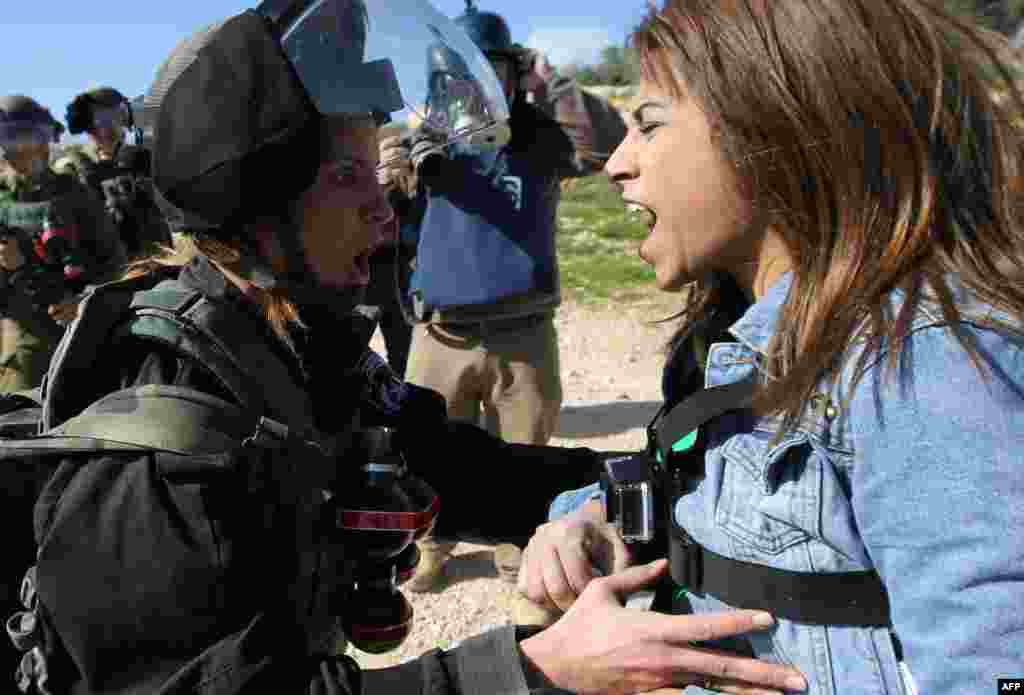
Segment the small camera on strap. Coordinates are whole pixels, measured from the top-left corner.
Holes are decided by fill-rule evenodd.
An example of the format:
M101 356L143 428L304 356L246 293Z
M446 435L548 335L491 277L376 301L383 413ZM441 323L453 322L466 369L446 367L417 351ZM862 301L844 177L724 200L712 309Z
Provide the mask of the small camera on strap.
M654 540L657 528L657 520L660 513L658 501L659 476L653 459L646 451L632 454L616 456L603 460L600 478L602 490L605 494L607 521L615 526L624 542L629 543L647 543Z

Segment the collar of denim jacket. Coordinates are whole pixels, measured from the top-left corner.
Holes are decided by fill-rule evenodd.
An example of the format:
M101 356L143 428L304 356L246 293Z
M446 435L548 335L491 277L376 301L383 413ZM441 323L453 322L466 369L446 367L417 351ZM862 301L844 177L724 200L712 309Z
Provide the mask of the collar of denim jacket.
M730 326L729 332L750 349L762 355L766 354L768 343L775 332L777 321L793 281L793 273L789 270L772 284L761 298L748 309L740 319Z

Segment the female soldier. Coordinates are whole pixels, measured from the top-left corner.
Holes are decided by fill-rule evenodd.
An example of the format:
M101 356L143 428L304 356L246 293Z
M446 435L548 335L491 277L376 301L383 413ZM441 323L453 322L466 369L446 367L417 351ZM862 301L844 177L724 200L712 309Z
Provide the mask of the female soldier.
M689 489L670 505L671 518L707 564L734 569L729 578L677 593L686 612L701 613L730 605L769 608L770 601L736 601L779 577L788 578L792 618L776 611L777 628L745 639L754 655L798 667L815 693L964 693L1021 669L1024 647L1014 636L1024 630L1024 560L1020 433L1024 427L1024 312L1020 96L999 54L1003 46L925 0L819 0L712 2L669 0L634 33L644 78L629 135L605 168L621 188L624 201L645 212L651 229L640 250L664 290L690 289L678 339L664 375L668 407L698 388L755 380L754 410L723 415L697 432L705 444ZM552 515L591 500L539 532L527 549L521 585L531 598L569 605L591 575L581 549L614 536L592 488L560 498ZM863 578L881 582L878 595L836 618ZM830 593L798 590L835 577L851 580ZM733 312L732 289L751 306ZM879 608L881 619L860 619ZM714 681L706 689L730 690Z
M361 679L350 660L330 655L336 634L330 615L364 609L324 584L332 566L310 542L313 513L334 498L304 481L320 459L273 446L240 467L210 446L230 407L187 432L176 422L177 408L156 428L140 414L176 393L197 409L214 399L278 421L270 430L335 435L340 443L354 427L366 386L367 339L351 311L367 279L367 260L393 214L376 179L378 122L403 106L390 60L365 60L366 27L388 28L414 19L400 34L406 47L426 28L423 45L442 39L474 66L487 64L464 37L425 2L368 3L378 14L355 0L268 1L188 39L162 66L149 98L160 103L154 150L155 184L191 230L194 248L188 261L163 258L142 266L128 297L114 284L92 293L65 338L47 386L44 425L68 436L93 415L88 435L105 426L108 440L137 441L148 433L164 441L156 455L129 452L63 463L39 497L36 564L21 593L31 613L14 619L12 633L26 653L21 676L44 692L169 693L359 692ZM468 640L461 648L362 676L366 692L509 693L554 686L581 692L634 692L698 681L701 673L728 671L751 682L781 688L792 669L688 648L698 636L735 634L765 626L771 616L749 611L682 619L636 613L621 606L620 596L652 580L664 566L653 564L594 583L587 614L565 621L579 641L557 651L535 650L510 627ZM473 448L470 435L438 441L447 429L441 405L409 407L407 393L399 421L407 449L425 446L414 434L431 436L431 456ZM537 505L522 499L492 506L495 521L469 519L457 503L447 517L454 522L482 521L502 530L524 524L508 517ZM339 445L337 475L358 467ZM331 557L359 553L353 543L335 543ZM70 402L55 397L73 381L80 385ZM481 74L482 90L498 93L494 75ZM450 495L463 480L436 482L442 495ZM131 323L118 323L114 306L131 309ZM85 349L96 335L110 336L99 351ZM248 446L263 446L261 433ZM122 402L100 414L104 403ZM493 101L492 118L504 107Z

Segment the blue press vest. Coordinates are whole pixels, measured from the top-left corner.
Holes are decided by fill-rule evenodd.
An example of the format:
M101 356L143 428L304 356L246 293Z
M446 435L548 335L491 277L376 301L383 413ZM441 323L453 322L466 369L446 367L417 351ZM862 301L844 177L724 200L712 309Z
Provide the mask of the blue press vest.
M549 167L539 168L537 159L506 147L494 154L484 155L457 154L447 164L459 174L457 184L448 178L442 192L427 186L424 192L426 207L418 228L418 260L412 283L413 293L418 292L426 310L463 306L479 306L521 296L554 299L558 292L555 235L556 214L560 193L557 176Z

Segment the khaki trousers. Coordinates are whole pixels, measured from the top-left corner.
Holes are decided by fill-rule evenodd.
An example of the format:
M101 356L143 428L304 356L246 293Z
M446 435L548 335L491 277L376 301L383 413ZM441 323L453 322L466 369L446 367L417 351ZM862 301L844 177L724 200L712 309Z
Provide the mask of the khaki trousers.
M551 314L471 324L419 324L414 329L406 378L411 383L436 390L446 398L450 418L479 424L493 434L508 442L545 445L555 431L562 398L557 332Z
M47 371L57 343L56 335L53 330L47 331L38 326L4 317L0 321L0 393L8 393L30 389L40 385Z

